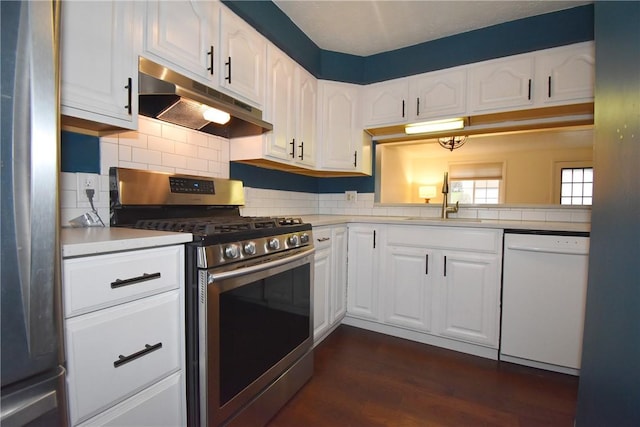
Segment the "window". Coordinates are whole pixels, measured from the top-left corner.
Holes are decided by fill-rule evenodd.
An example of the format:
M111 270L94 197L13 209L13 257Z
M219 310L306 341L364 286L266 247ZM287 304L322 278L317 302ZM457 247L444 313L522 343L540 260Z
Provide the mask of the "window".
M480 163L478 164L454 164L450 165L450 188L449 201L452 203L458 202L464 204L497 204L501 202L501 194L503 163Z
M563 205L592 205L593 179L593 167L585 167L581 168L561 168L561 179L560 202Z

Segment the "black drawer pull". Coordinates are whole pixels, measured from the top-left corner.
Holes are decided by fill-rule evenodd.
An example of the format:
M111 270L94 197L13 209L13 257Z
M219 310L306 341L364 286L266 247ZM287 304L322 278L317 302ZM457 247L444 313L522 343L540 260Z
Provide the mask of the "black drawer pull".
M128 80L127 84L124 89L127 89L128 93L127 97L128 101L128 103L125 107L129 115L132 115L132 78L129 77Z
M141 276L134 277L127 279L121 280L123 279L118 279L111 283L111 288L113 289L134 284L151 280L157 279L161 277L161 272L151 273L152 274L145 273Z
M228 67L228 77L225 77L225 80L228 81L229 84L231 84L231 58L229 55L228 60L229 61L224 64Z
M210 75L214 75L214 46L212 45L211 44L209 52L207 54L210 58L210 65L207 69L210 73Z
M143 356L147 354L162 348L162 343L160 342L154 345L150 345L146 344L144 349L127 356L119 355L119 359L113 362L115 368L130 362Z
M328 237L324 237L322 238L318 238L317 240L318 242L322 242L330 240L330 238Z

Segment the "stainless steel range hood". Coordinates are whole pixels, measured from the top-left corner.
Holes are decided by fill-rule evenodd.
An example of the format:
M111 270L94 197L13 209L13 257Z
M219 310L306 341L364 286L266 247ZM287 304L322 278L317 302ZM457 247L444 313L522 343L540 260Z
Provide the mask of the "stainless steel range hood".
M274 126L262 120L262 111L160 65L144 58L139 58L139 114L204 132L228 138L256 135L272 130ZM228 123L221 125L208 121L202 117L202 105L229 113L231 117Z

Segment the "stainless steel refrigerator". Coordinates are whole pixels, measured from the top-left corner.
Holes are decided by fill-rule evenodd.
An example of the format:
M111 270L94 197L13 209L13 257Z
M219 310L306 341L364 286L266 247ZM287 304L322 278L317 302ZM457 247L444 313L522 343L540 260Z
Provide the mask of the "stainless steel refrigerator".
M3 427L16 426L53 426L66 424L66 413L60 304L60 270L58 236L59 110L58 41L58 25L59 3L49 1L0 1L1 29L1 112L1 235L1 348L1 414L0 423Z

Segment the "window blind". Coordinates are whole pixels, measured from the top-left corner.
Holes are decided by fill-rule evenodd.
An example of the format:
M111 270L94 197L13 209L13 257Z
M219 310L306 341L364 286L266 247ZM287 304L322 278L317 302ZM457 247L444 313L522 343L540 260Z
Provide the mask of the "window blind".
M449 165L449 178L455 180L487 180L502 179L503 166L503 162L493 162L491 163L481 163L459 164L453 164Z

